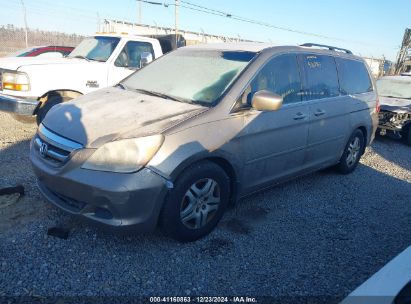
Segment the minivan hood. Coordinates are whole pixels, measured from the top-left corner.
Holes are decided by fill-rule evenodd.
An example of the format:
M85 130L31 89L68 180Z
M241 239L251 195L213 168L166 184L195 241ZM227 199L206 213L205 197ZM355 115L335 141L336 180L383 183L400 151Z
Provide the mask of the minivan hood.
M77 142L87 147L96 148L107 142L119 139L134 138L151 134L158 134L182 121L207 110L207 107L174 101L142 94L114 87L109 87L80 97L71 101L53 107L42 122L45 127L59 135Z

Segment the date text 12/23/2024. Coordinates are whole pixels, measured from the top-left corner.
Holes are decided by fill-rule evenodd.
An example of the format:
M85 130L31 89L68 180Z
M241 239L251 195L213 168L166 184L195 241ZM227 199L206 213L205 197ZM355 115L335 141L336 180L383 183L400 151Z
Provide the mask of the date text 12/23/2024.
M257 299L253 297L233 296L235 297L206 297L208 296L203 297L199 296L193 297L184 297L150 297L149 299L150 303L258 303Z

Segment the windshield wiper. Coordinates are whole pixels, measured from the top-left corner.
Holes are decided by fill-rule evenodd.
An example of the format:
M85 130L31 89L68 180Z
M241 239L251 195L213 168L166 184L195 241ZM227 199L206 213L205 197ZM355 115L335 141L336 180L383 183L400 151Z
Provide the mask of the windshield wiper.
M149 95L159 97L166 99L167 99L175 101L187 103L187 101L165 94L152 91L141 89L135 89L135 90L143 93Z
M86 58L93 61L102 62L106 62L106 61L102 59L88 58Z
M124 84L120 82L120 83L117 84L116 87L119 87L124 90L128 90L128 87Z
M84 59L88 61L90 61L90 59L84 56L80 55L77 55L69 58L75 58Z

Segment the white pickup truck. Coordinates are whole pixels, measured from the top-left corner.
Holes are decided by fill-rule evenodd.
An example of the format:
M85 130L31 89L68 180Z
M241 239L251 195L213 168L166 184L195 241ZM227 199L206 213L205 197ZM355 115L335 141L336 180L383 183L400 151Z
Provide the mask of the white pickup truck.
M168 51L173 49L173 42L169 42L164 45L164 40L125 34L98 34L94 36L86 38L65 58L26 58L22 57L12 58L0 58L0 111L10 112L18 117L37 115L37 123L41 122L50 108L55 105L101 88L114 85L138 69L154 59L163 55L163 50Z

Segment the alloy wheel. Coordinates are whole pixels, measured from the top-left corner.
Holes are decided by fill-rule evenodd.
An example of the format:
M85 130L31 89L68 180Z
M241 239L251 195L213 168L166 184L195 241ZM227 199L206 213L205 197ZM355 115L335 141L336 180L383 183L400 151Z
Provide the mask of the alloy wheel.
M220 188L217 182L210 178L207 178L196 181L191 186L187 191L184 196L181 204L180 215L181 222L189 229L199 229L204 227L207 223L211 221L219 207L221 199Z
M361 147L361 143L360 138L356 137L354 137L354 139L349 143L348 148L346 161L348 166L349 167L353 166L356 162L359 156Z

